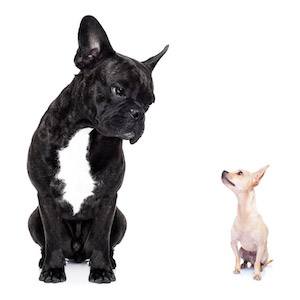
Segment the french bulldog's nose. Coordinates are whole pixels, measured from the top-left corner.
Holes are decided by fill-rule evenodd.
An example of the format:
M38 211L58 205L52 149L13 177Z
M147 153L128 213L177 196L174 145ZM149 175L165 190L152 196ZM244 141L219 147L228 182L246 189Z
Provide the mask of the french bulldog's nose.
M228 171L224 170L222 173L222 176L225 176L223 175L228 174Z
M135 120L136 120L140 119L141 113L138 109L130 109L130 116Z

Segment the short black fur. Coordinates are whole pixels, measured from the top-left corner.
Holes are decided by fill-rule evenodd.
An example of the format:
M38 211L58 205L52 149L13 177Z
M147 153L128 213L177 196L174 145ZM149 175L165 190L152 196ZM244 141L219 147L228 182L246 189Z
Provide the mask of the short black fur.
M168 46L159 54L142 63L117 53L112 48L105 32L96 19L87 15L81 21L78 38L79 47L74 60L76 65L81 71L48 108L33 136L28 155L28 174L38 193L39 205L29 218L29 229L33 239L41 247L42 257L38 265L42 268L40 279L45 282L61 282L66 280L64 268L66 258L78 262L89 260L91 269L89 281L99 283L108 283L115 280L113 270L116 266L113 256L114 247L122 241L126 228L126 219L116 206L117 192L122 184L125 168L125 163L122 147L122 139L129 140L133 144L140 138L144 130L145 113L154 100L151 72L158 61L168 49ZM66 146L77 131L87 127L92 127L87 156L91 169L91 174L96 184L92 195L85 199L79 212L74 215L72 206L63 198L65 183L57 178L60 167L58 152Z

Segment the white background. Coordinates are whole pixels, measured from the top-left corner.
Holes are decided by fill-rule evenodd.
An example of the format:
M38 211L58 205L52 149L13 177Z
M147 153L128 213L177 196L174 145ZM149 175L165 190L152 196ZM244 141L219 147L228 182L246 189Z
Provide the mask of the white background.
M213 1L136 1L2 1L0 10L1 50L1 154L0 158L1 174L1 257L1 297L14 300L16 296L33 299L87 299L94 296L100 299L218 299L269 299L273 296L299 300L299 273L298 258L300 250L299 234L300 122L299 114L300 78L300 1ZM147 114L145 133L138 143L132 146L127 141L124 145L127 168L123 185L119 193L118 205L128 219L128 229L123 241L115 250L117 281L107 286L88 283L88 265L66 265L67 282L59 284L47 284L38 281L39 271L37 264L40 257L39 247L33 242L27 229L27 219L37 205L36 193L27 176L26 157L32 135L48 105L72 79L78 71L72 62L77 48L77 32L81 18L87 14L94 15L104 27L116 51L142 61L158 53L166 44L170 44L169 50L153 71L156 101ZM271 164L256 191L258 209L269 228L269 253L274 262L262 272L263 279L259 282L252 280L252 269L233 276L234 258L230 245L230 228L236 214L237 201L233 193L222 184L220 177L224 169L230 171L240 168L255 171L267 164Z

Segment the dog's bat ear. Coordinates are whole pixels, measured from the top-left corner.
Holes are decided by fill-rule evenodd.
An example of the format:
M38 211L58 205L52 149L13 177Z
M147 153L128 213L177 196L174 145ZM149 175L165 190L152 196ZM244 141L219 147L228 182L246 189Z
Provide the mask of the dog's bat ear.
M76 66L81 70L86 69L92 69L99 58L105 55L109 54L114 53L107 36L104 30L100 24L94 17L90 16L85 16L82 20L79 28L78 37L78 41L79 47L75 56L74 61Z
M144 66L145 64L147 68L152 72L152 71L156 65L157 63L161 58L167 51L169 47L169 45L167 45L160 53L155 56L154 56L143 62Z
M264 176L265 172L269 166L269 165L266 166L260 169L259 170L252 174L252 182L253 186L257 186L259 183L262 177Z

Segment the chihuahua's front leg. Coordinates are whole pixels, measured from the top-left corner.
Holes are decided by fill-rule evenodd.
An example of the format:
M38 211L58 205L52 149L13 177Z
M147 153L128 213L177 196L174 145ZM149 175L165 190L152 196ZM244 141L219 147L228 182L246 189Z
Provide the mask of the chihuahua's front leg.
M260 244L258 247L257 253L256 256L256 260L254 266L254 277L253 279L257 280L261 280L260 270L261 268L261 261L263 256L265 252L266 246L265 244Z
M239 274L240 272L240 257L238 251L238 245L237 247L238 241L236 240L232 240L231 242L231 246L236 258L235 268L233 273L235 274Z
M235 256L236 260L235 264L235 268L233 272L235 274L239 274L240 272L240 258L238 250L238 241L239 233L237 229L239 227L237 223L237 218L236 218L232 227L231 232L231 246Z

